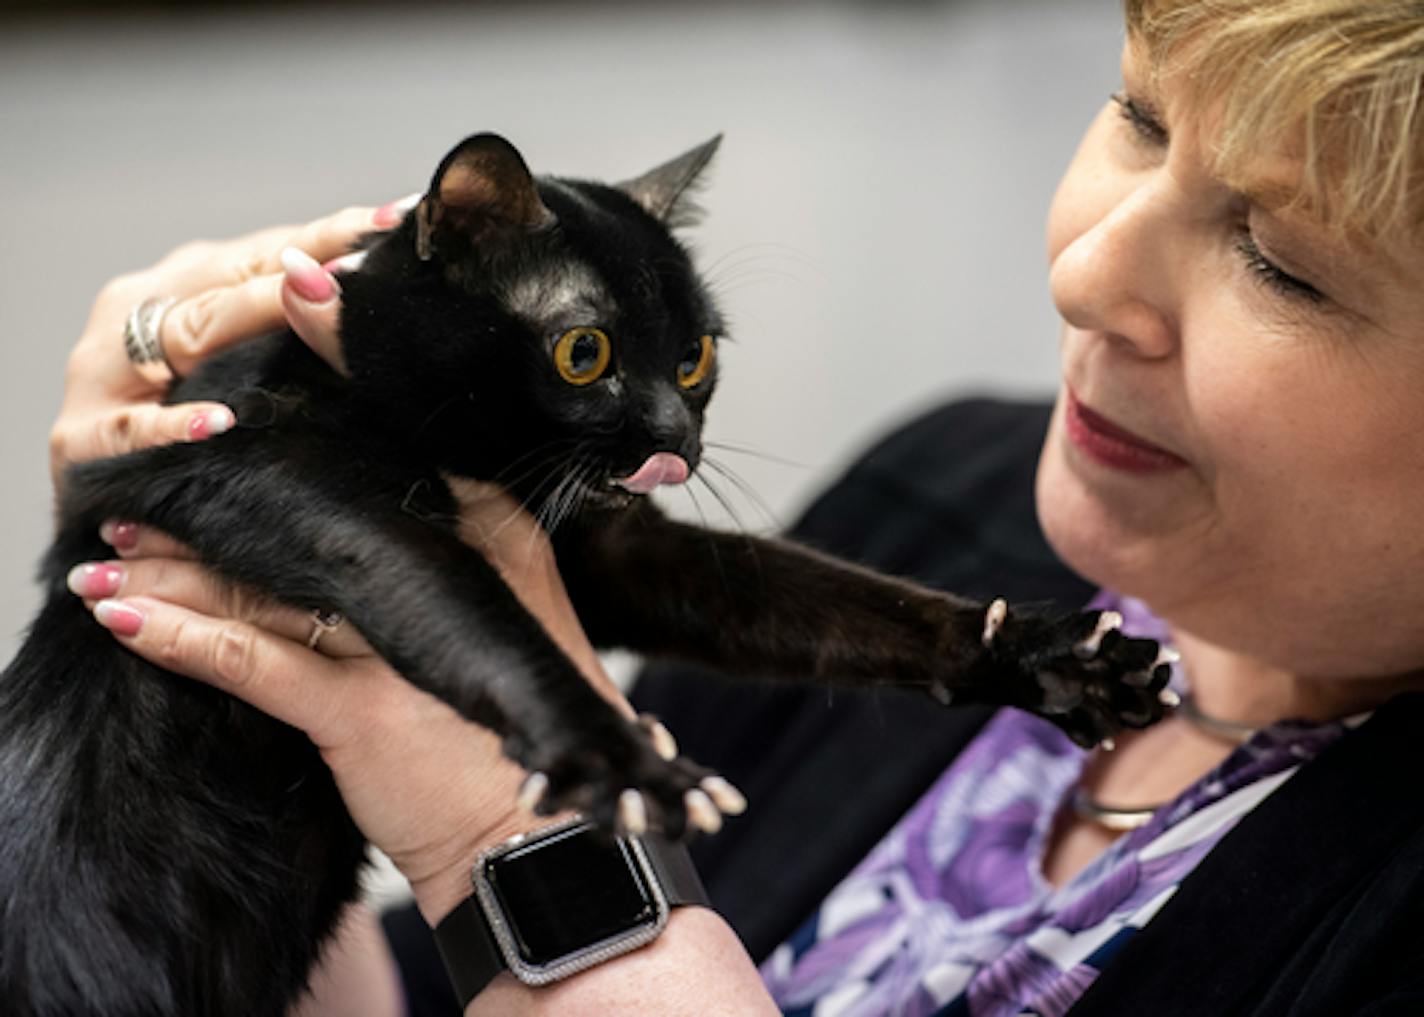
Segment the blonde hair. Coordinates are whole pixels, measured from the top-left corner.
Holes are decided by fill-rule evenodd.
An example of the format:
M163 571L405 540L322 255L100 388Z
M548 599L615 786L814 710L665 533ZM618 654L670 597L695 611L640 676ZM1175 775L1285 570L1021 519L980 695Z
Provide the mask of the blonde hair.
M1187 85L1195 104L1221 109L1221 124L1213 154L1215 169L1231 186L1244 186L1251 177L1253 163L1263 154L1283 151L1301 157L1303 178L1291 203L1341 232L1376 237L1404 233L1418 243L1424 207L1424 0L1124 0L1130 38L1144 46L1154 74L1169 73Z

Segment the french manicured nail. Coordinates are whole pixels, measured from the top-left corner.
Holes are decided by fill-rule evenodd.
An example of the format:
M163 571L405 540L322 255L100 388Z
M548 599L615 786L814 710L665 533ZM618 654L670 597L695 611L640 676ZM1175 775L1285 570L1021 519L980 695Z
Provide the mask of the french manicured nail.
M236 425L236 417L232 410L226 407L220 407L196 414L189 420L188 431L190 440L199 440L229 431Z
M360 250L343 255L324 263L322 267L326 272L333 274L340 272L353 272L359 269L366 259L368 251Z
M334 298L338 291L335 281L309 254L296 248L288 247L281 252L281 259L287 280L297 295L312 303L324 303Z
M102 600L94 606L94 615L101 625L120 636L133 636L138 634L145 619L143 613L122 601L114 600Z
M131 522L110 520L101 524L99 532L101 539L118 550L131 550L138 545L138 524Z
M377 209L373 215L372 221L378 228L389 229L399 224L408 212L417 205L423 196L422 192L416 192L388 203Z
M107 563L84 563L74 567L67 575L67 586L72 593L85 598L100 598L109 597L117 592L122 582L123 570L119 566Z

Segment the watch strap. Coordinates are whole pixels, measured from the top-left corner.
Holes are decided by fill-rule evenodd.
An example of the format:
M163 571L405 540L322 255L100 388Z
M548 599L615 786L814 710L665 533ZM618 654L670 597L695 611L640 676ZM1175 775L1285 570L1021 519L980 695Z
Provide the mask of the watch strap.
M459 903L433 930L434 938L462 1011L507 965L477 897L472 895ZM685 845L651 833L638 838L643 845L651 868L664 893L670 908L685 905L710 905L709 898Z
M656 834L647 834L640 838L646 850L650 865L662 886L670 907L689 905L710 906L710 899L684 843L670 841Z
M461 901L433 930L435 941L462 1012L468 1004L507 966L477 898L472 896Z

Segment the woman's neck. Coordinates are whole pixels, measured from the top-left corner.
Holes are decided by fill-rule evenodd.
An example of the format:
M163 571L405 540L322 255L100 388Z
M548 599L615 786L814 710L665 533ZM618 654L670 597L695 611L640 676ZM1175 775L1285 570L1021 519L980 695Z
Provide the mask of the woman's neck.
M1337 720L1374 709L1400 691L1424 687L1424 675L1416 674L1390 678L1316 678L1300 676L1178 630L1174 635L1195 704L1206 716L1259 728L1283 720L1327 721Z

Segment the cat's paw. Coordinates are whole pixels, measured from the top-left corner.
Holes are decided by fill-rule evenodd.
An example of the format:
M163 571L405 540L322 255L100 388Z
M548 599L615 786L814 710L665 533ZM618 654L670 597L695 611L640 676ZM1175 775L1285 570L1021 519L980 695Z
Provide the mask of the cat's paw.
M712 835L721 829L724 816L737 815L746 809L746 800L729 781L679 755L671 733L656 719L645 714L634 723L618 718L605 725L585 725L537 748L510 752L530 773L519 792L519 804L528 811L545 816L564 809L577 809L605 829L635 835L655 830L674 840L696 831Z
M1095 611L1067 614L1009 610L1005 602L997 599L984 610L980 660L975 667L974 697L1026 709L1054 722L1080 746L1112 745L1112 735L1124 728L1144 728L1161 719L1176 703L1176 696L1167 687L1175 654L1153 640L1128 637L1119 630L1123 619L1114 611ZM947 681L930 688L931 694L942 701L956 698L954 685Z

